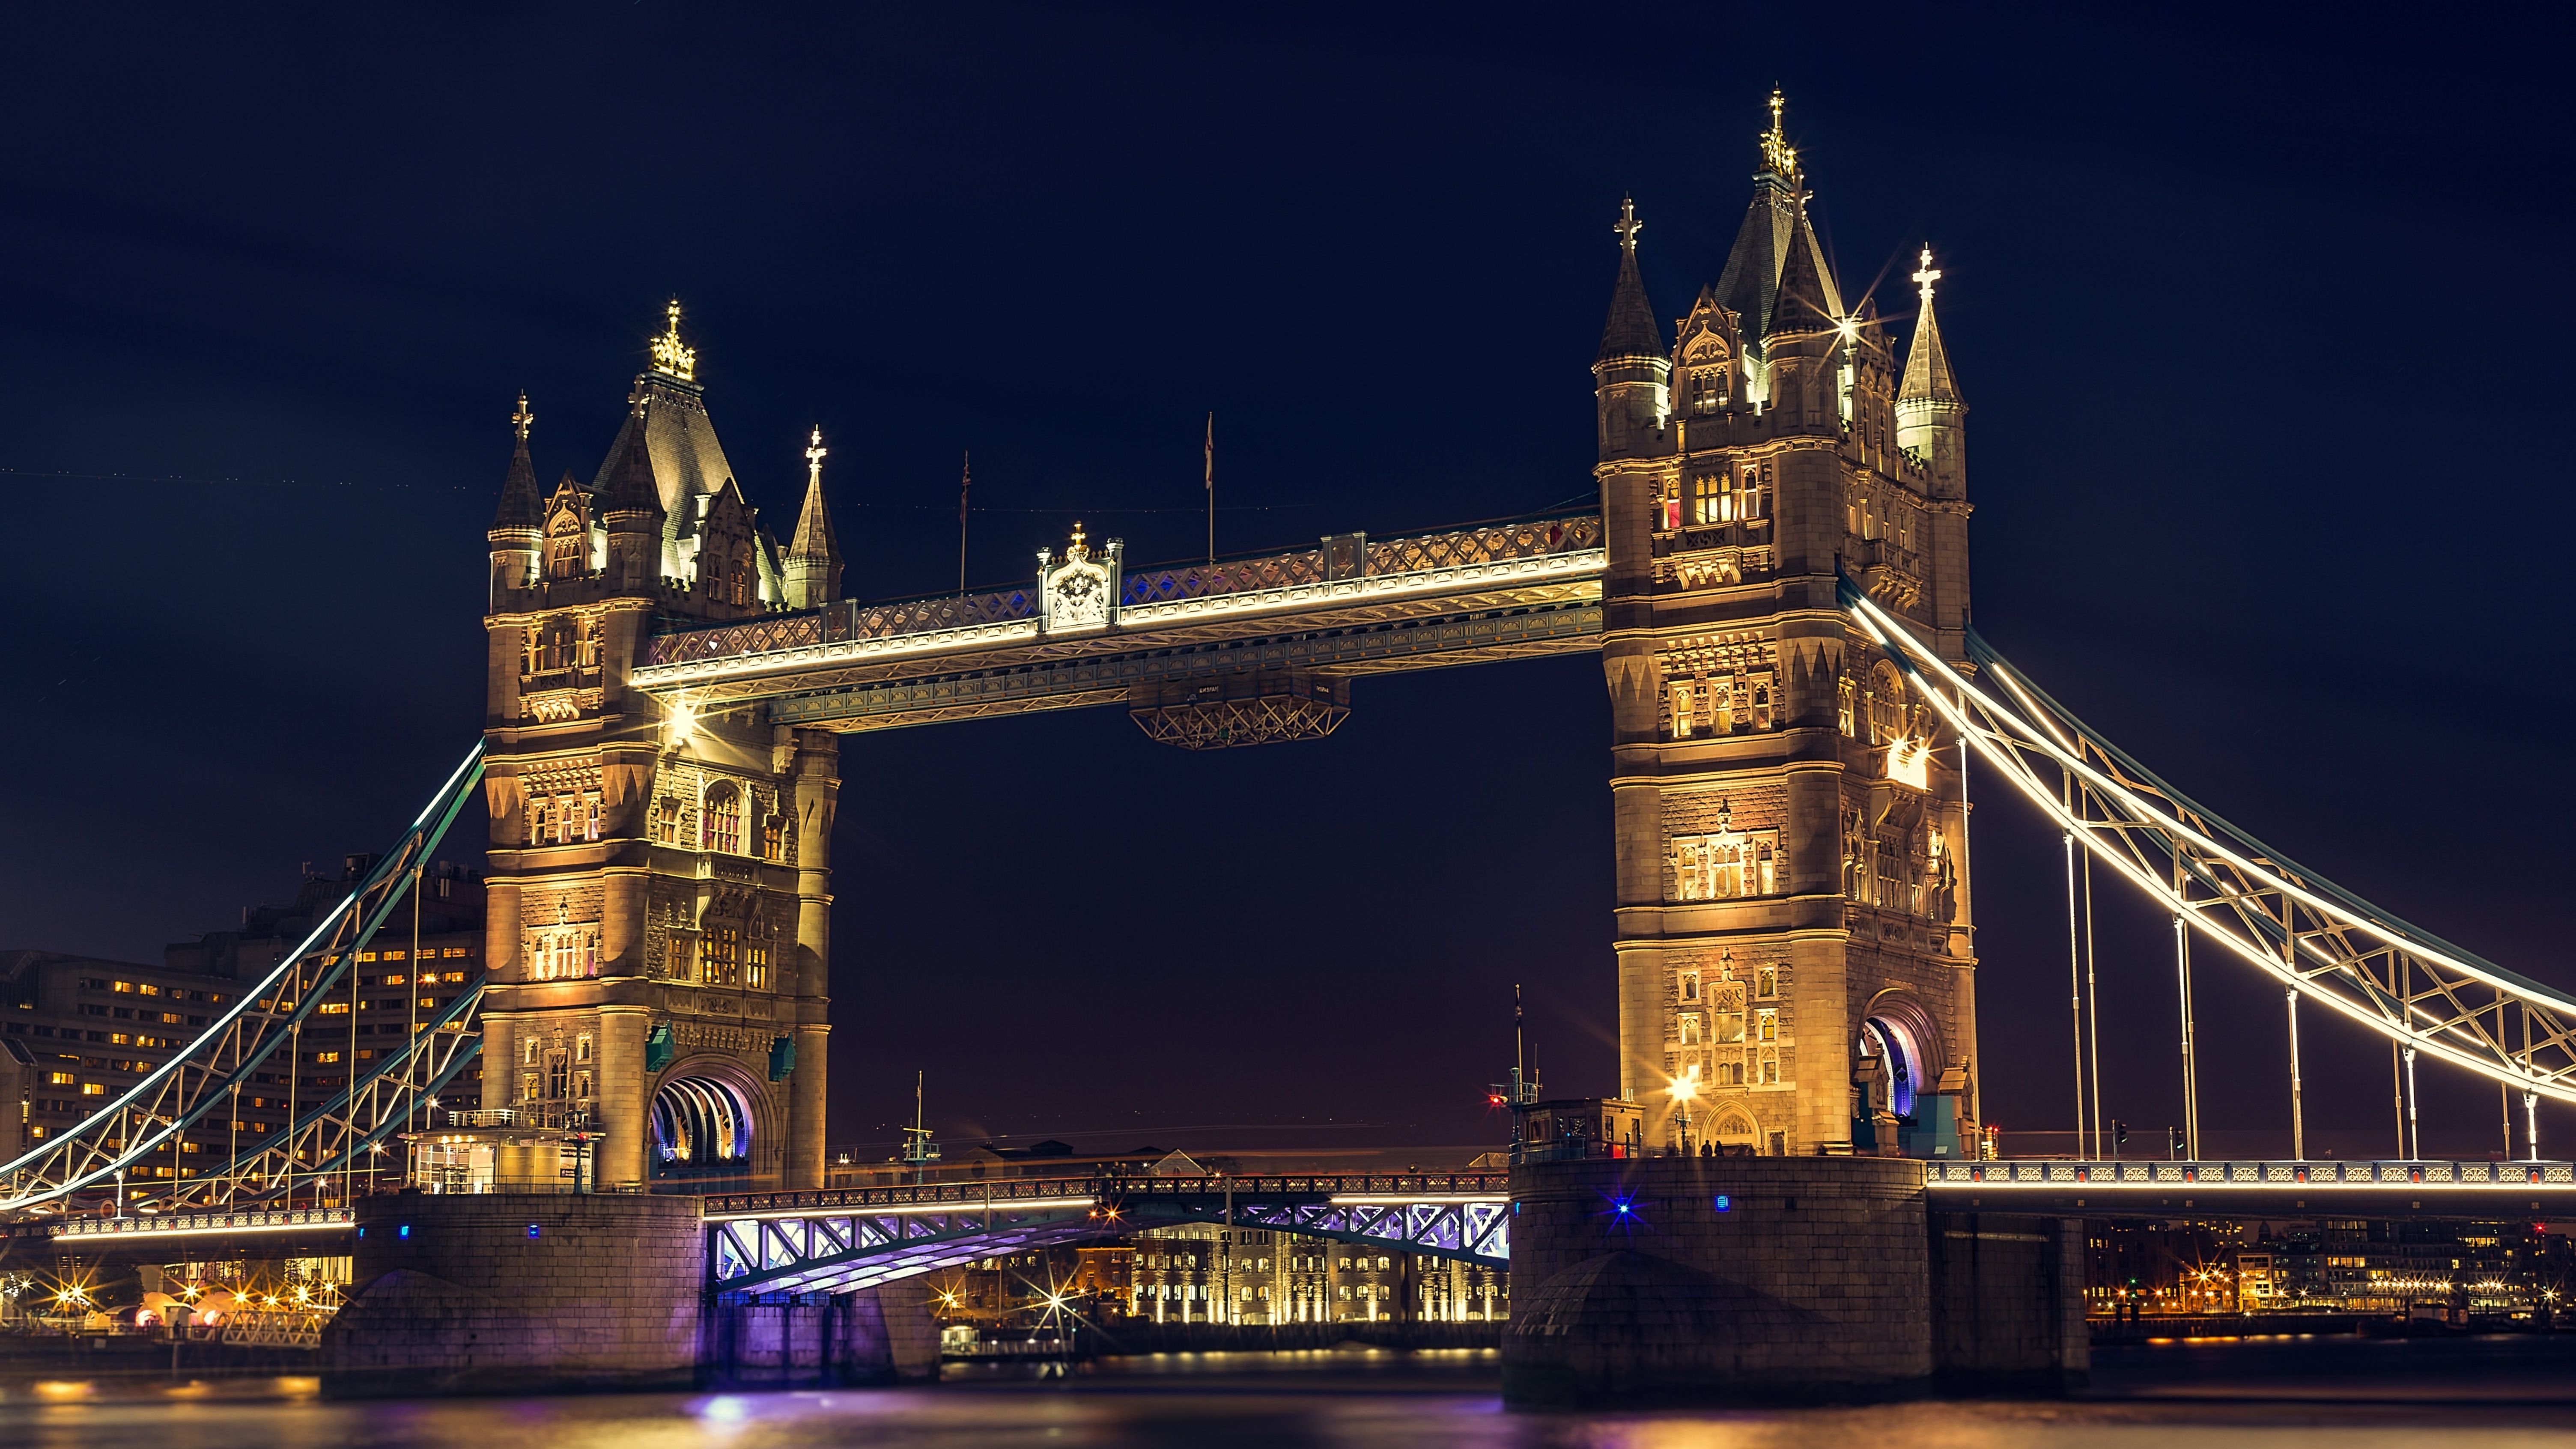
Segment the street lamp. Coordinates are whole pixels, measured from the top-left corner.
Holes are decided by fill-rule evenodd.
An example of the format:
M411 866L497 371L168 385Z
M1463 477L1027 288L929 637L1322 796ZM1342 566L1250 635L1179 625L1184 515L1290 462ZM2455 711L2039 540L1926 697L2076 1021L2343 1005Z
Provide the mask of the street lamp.
M1682 1114L1681 1155L1691 1156L1691 1133L1690 1104L1696 1098L1697 1087L1696 1078L1686 1075L1672 1081L1669 1092Z

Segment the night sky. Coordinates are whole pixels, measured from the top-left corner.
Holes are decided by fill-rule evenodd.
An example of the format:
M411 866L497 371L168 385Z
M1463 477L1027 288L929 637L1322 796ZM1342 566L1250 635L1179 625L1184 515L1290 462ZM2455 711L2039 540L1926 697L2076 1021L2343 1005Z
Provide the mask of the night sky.
M911 7L786 13L644 4L21 13L0 98L0 482L9 498L0 943L140 959L293 890L298 867L387 842L472 742L481 716L485 542L517 392L531 395L540 480L597 468L667 296L682 298L719 436L773 531L792 528L806 428L821 425L850 592L877 597L953 587L958 455L974 450L973 576L1016 581L1077 516L1145 562L1198 550L1203 415L1214 410L1223 549L1503 517L1586 495L1594 456L1589 366L1612 285L1619 198L1636 195L1647 284L1667 320L1716 276L1746 203L1769 86L1781 83L1843 290L1904 314L1915 249L1938 251L1944 332L1967 399L1977 625L2001 650L2156 770L2313 869L2527 975L2576 988L2567 949L2570 651L2563 628L2570 352L2551 329L2567 285L2570 128L2556 37L2479 18L2267 29L2240 10L2137 21L1779 7L1304 10L1297 21L1134 8ZM1514 981L1551 1089L1599 1093L1613 1082L1607 707L1597 661L1575 658L1359 681L1352 718L1330 742L1194 755L1149 744L1117 709L849 737L837 838L832 1138L886 1142L922 1066L941 1136L1346 1145L1491 1141L1482 1088L1508 1065ZM1975 840L1987 1111L2010 1131L2068 1124L2065 922L2054 836L1991 794ZM2152 1139L2180 1115L2165 924L2104 895L2108 1106ZM2247 1151L2287 1149L2278 994L2203 951L2204 1121ZM2351 1155L2389 1150L2386 1050L2310 1012L2309 1123ZM2430 1073L2426 1148L2482 1154L2500 1143L2491 1087ZM2576 1112L2543 1119L2556 1156L2576 1149Z

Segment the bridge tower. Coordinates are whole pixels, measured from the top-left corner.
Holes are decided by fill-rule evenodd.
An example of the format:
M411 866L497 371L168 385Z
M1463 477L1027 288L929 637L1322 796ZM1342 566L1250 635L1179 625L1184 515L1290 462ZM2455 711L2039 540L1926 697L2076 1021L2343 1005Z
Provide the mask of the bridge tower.
M630 672L661 620L743 620L837 598L842 563L822 495L820 433L810 446L803 514L784 554L747 503L713 429L675 302L605 460L587 486L567 472L549 495L539 491L527 441L532 420L523 397L512 423L518 437L491 530L486 719L489 850L484 1108L514 1110L516 1126L582 1123L606 1135L594 1152L601 1187L741 1184L792 1189L820 1185L823 1158L829 946L829 841L839 781L835 735L771 725L761 704L698 713L630 686Z
M1763 1153L1973 1155L1977 1129L1973 936L1963 861L1965 814L1955 746L1908 696L1899 672L1836 606L1840 573L1959 660L1968 603L1963 407L1933 319L1929 252L1904 374L1872 298L1847 306L1806 215L1805 174L1783 131L1776 92L1750 206L1715 286L1702 288L1667 348L1641 281L1634 210L1622 206L1618 283L1594 368L1608 559L1602 656L1611 695L1622 1094L1649 1105L1650 1141L1748 1145Z

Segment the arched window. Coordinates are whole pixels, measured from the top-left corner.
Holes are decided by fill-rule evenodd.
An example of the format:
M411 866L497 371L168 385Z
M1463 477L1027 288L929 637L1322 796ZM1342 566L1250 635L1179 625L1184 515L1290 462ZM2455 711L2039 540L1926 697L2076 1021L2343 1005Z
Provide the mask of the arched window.
M704 799L702 849L740 855L743 850L743 799L739 788L729 783L721 783L709 788Z
M1697 1013L1686 1013L1679 1018L1681 1045L1692 1046L1699 1044L1701 1032L1701 1019Z

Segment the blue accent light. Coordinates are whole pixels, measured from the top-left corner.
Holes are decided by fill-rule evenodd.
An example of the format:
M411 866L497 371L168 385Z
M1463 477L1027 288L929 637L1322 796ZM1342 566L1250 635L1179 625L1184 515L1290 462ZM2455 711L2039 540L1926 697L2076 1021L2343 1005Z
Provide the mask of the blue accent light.
M398 1238L407 1239L410 1235L410 1225L403 1224L398 1227Z
M527 1224L526 1236L531 1240L540 1238L540 1224L536 1223Z
M366 1230L365 1226L359 1226L356 1230L356 1236L361 1239L365 1236Z
M1618 1214L1625 1215L1629 1214L1631 1210L1629 1203L1621 1201L1616 1204L1615 1210Z
M1714 1210L1719 1213L1726 1213L1731 1211L1731 1196L1726 1194L1719 1194L1714 1197Z

